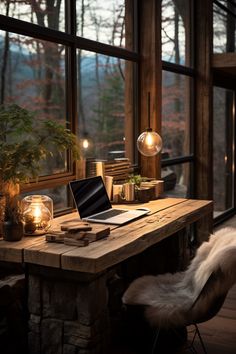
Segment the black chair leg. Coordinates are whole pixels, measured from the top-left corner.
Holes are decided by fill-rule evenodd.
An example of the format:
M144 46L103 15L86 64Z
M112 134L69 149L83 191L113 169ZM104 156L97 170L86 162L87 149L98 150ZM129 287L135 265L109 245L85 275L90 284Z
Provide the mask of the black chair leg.
M185 327L182 328L157 329L154 336L152 348L150 354L170 354L179 353L181 349L182 348L183 348L187 340L187 331Z
M204 354L207 354L206 348L202 338L198 327L196 323L194 326L195 326L196 332L198 336L203 350Z
M152 344L151 354L155 354L155 352L159 336L160 332L160 329L158 328L155 334L154 339L153 346Z
M198 336L202 349L202 352L205 354L207 354L207 351L201 335L198 327L197 324L193 324L194 328L194 332L190 345L185 349L189 349L192 353L197 354L198 352L195 348L194 343L197 336Z

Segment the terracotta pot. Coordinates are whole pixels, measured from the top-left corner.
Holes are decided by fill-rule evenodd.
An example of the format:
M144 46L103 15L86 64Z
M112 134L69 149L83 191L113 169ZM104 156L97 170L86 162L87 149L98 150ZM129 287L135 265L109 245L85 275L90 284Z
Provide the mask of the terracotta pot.
M8 221L4 221L3 224L3 239L6 241L20 241L23 236L23 222L15 223L10 220Z

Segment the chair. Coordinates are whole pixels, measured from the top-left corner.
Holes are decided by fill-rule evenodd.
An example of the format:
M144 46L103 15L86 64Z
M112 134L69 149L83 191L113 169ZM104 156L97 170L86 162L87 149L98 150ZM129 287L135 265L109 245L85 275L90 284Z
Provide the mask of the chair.
M158 337L161 329L177 332L178 329L187 327L193 325L196 331L189 349L195 353L194 340L198 334L203 351L207 353L197 325L198 323L206 321L213 317L220 309L230 288L236 283L236 229L230 228L224 228L217 232L209 238L209 242L204 242L198 249L196 254L187 270L183 272L179 272L172 274L168 273L156 276L147 275L139 278L133 281L125 292L122 299L124 304L143 308L144 312L144 316L151 327L157 328L156 337L152 349L153 354L158 342Z

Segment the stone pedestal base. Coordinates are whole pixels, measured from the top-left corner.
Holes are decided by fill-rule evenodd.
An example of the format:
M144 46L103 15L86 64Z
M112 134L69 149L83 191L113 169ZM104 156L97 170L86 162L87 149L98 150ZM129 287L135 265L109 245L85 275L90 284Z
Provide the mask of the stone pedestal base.
M29 352L32 354L56 354L74 354L79 352L81 354L105 354L108 347L108 343L109 333L107 333L109 326L109 316L107 306L108 298L106 284L106 274L102 274L95 276L86 276L76 273L33 266L29 266L28 291L29 327Z

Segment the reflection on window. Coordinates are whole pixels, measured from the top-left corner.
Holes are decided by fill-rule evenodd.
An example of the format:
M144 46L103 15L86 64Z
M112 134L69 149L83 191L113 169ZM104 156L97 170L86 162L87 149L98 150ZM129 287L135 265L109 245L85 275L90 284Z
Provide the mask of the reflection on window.
M22 200L25 196L30 195L46 195L50 197L53 201L53 208L54 212L56 211L65 210L69 205L69 195L68 186L64 185L53 188L40 190L35 190L34 192L22 193L21 196Z
M190 110L191 88L191 78L178 74L173 73L171 72L163 71L162 88L162 136L164 145L162 150L170 157L189 155L190 151Z
M5 104L14 103L34 112L36 117L36 124L38 119L51 119L56 121L61 124L66 125L65 112L65 51L64 46L54 43L39 40L7 32L0 31L0 70L2 74L0 78L0 91L1 103ZM63 172L67 169L67 164L65 158L56 153L52 150L55 154L53 158L43 163L42 175L46 175Z
M125 0L105 0L101 1L97 0L92 1L88 0L76 0L77 18L77 35L83 37L111 45L125 47Z
M229 1L223 0L218 0L225 8L225 10L221 8L215 4L213 4L213 30L214 34L213 41L213 47L214 53L235 52L235 18L232 14L236 14L236 9L235 4ZM226 11L228 8L229 12Z
M57 30L64 31L65 27L64 18L64 1L62 0L48 1L50 0L35 0L37 1L27 0L22 1L16 0L6 1L0 1L0 14L15 18L20 20L37 24L43 27L48 27Z
M233 107L234 95L233 91L222 88L216 87L214 89L214 111L213 132L214 136L213 145L213 164L214 182L213 186L214 194L214 205L215 217L225 211L233 207L234 183L234 172L233 168L234 154L234 150L233 142L234 136L233 134L234 130Z
M165 196L172 197L176 197L189 198L190 196L190 166L189 162L184 164L177 164L179 165L170 166L162 168L161 173L161 177L164 181L164 186Z
M190 13L190 7L191 1L187 0L182 1L180 6L180 1L177 7L176 1L170 0L162 0L162 60L172 62L177 64L186 65L190 65L189 60L189 45L190 27L189 23Z
M93 53L78 50L77 55L77 59L79 71L78 80L78 104L79 136L85 146L83 146L84 157L90 158L107 159L112 159L125 156L125 138L126 134L125 115L125 76L127 63L123 60Z

